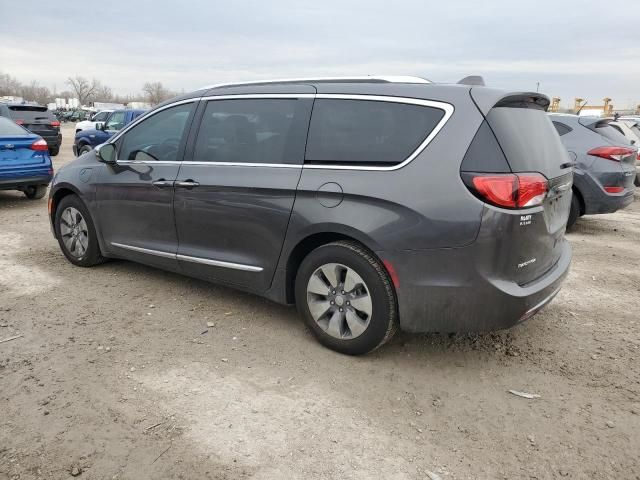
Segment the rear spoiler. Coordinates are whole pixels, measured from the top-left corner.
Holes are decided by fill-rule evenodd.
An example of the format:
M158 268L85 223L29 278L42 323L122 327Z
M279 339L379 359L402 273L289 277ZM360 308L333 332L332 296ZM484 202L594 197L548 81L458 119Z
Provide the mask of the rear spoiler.
M532 108L546 111L550 104L550 99L545 95L535 92L511 92L490 88L483 87L481 88L472 88L470 93L473 100L483 115L487 115L492 108L497 107L526 108Z
M614 120L611 118L603 118L595 116L582 116L578 118L578 122L582 125L588 128L596 126L601 126Z

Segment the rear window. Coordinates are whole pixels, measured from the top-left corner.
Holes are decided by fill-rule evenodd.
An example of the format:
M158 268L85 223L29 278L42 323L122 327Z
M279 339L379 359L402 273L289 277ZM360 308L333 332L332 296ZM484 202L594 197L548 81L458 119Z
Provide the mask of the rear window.
M611 125L606 121L600 121L586 128L588 128L604 137L606 139L615 144L619 144L626 145L630 144L629 140L626 138L619 127Z
M488 121L497 138L509 164L513 172L538 172L543 174L548 178L554 178L565 173L559 166L566 162L568 154L547 114L542 110L527 108L496 107L491 110L487 116Z
M410 104L365 100L317 99L314 104L310 125L305 162L318 164L333 163L357 165L369 164L382 165L393 165L403 162L417 149L438 124L445 114L442 109Z
M0 117L0 136L30 135L25 129L24 129L16 124L12 121L4 117Z
M27 123L37 121L44 120L46 121L55 119L53 114L48 111L46 107L36 106L21 105L19 106L9 106L9 109L14 120L20 119Z

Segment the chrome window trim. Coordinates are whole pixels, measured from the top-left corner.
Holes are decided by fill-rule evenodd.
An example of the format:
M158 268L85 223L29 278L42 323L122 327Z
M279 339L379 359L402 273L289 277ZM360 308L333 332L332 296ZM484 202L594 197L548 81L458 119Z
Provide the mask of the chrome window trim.
M393 171L404 167L416 158L428 145L436 136L448 121L453 114L455 108L450 103L406 97L399 97L361 94L317 94L315 98L327 99L363 100L400 103L424 106L441 109L445 112L443 117L420 145L403 161L395 165L378 167L371 165L364 166L332 164L330 163L319 165L314 165L304 164L303 169L357 170L364 171Z
M119 248L166 258L168 258L213 266L251 272L259 272L264 271L262 267L222 261L167 252L129 245L115 242L111 242L111 245Z
M194 103L199 101L201 97L192 98L174 102L170 104L160 107L155 110L152 110L139 116L135 120L125 127L112 137L105 143L115 143L122 135L142 121L147 119L160 112L169 108L180 105L190 103Z
M168 108L188 103L194 103L202 100L207 101L239 99L317 98L326 99L361 100L411 104L441 109L445 112L443 117L420 145L403 161L395 165L385 166L363 165L364 166L334 164L330 163L319 165L299 164L268 164L233 162L171 161L153 161L115 160L119 164L168 165L201 165L258 167L333 170L382 171L394 171L402 168L414 160L428 145L442 129L454 113L454 106L445 102L406 97L359 94L272 94L259 93L261 94L239 94L199 97L178 101L161 107L147 115L143 115L127 126L106 143L114 143L121 136L140 122Z

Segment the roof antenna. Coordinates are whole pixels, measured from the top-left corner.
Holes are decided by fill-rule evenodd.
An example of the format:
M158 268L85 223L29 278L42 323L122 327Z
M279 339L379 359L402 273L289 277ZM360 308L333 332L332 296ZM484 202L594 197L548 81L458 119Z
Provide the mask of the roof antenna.
M485 82L482 76L476 75L473 75L465 77L456 83L459 83L457 84L476 86L485 86Z
M579 115L584 106L589 102L586 99L585 101L580 107L576 113L576 115Z

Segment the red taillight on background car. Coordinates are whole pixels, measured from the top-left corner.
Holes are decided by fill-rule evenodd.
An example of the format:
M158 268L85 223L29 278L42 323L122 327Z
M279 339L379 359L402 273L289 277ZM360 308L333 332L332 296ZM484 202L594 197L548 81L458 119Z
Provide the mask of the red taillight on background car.
M48 146L45 140L43 139L39 139L35 141L31 144L31 149L37 151L46 151L48 150Z
M60 122L56 120L53 121L51 121L50 124L52 127L60 127Z
M608 193L619 193L623 192L625 188L621 186L607 186L603 189Z
M528 208L542 204L548 191L548 181L544 176L538 173L499 174L463 173L463 179L467 185L479 198L488 203L505 208Z
M623 160L625 157L636 154L636 150L631 148L621 147L604 146L602 147L597 147L592 149L587 152L589 155L598 156L598 157L619 162Z
M15 123L19 125L24 125L24 120L22 119L18 119L14 121L16 122Z

